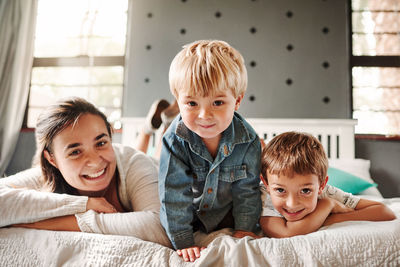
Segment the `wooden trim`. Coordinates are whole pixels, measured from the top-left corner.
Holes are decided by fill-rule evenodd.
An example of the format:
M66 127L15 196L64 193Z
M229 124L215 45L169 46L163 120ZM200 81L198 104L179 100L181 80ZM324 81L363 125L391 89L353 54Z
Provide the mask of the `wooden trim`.
M351 59L351 66L354 67L400 67L400 56L352 56Z
M82 67L97 66L124 66L125 62L125 56L110 56L96 57L80 56L78 57L60 57L38 58L34 58L33 63L33 67L69 67L67 66L75 67L84 66Z
M388 135L370 134L356 134L355 137L356 140L371 140L388 141L400 141L400 135Z

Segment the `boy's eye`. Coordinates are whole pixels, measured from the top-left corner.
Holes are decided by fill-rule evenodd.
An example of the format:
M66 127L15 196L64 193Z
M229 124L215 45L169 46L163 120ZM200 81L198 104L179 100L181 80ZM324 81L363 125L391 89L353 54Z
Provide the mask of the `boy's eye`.
M220 100L216 100L218 101L214 101L214 105L216 106L220 106L223 105L224 102Z
M189 106L196 106L197 104L197 103L193 101L190 101L186 104Z
M275 188L275 191L279 193L283 193L286 191L282 188Z
M303 188L301 191L301 193L305 194L309 194L313 191L311 189L307 188Z

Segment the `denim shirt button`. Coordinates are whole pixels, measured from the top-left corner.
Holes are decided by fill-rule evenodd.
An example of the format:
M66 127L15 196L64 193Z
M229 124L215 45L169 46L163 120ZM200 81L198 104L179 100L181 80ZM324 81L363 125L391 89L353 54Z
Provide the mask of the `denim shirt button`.
M209 207L208 204L204 204L203 207L203 208L207 209Z
M225 156L228 155L228 151L229 153L228 148L226 144L224 147L224 152Z
M208 188L207 193L210 194L214 191L213 190L210 186L210 188Z

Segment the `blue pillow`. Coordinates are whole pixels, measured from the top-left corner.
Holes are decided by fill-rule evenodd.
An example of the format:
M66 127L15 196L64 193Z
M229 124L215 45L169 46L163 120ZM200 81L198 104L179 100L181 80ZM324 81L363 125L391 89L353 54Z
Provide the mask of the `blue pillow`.
M329 178L328 180L328 184L338 188L346 192L348 192L353 194L357 194L371 187L375 187L378 185L375 183L371 183L365 180L350 173L331 167L329 167L328 170L328 174Z

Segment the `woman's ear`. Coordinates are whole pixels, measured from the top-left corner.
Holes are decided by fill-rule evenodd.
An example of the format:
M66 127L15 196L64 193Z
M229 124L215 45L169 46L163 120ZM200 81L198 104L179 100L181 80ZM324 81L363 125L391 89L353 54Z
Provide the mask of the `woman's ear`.
M240 106L240 104L244 96L244 93L241 94L236 98L235 109L236 112L239 108Z
M55 161L52 155L53 154L51 154L46 150L43 151L44 155L44 156L49 163L56 168L57 168L56 162Z
M321 183L319 189L318 194L320 194L324 191L323 190L325 187L328 181L329 177L327 175L323 183Z

